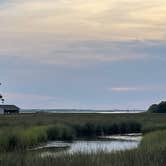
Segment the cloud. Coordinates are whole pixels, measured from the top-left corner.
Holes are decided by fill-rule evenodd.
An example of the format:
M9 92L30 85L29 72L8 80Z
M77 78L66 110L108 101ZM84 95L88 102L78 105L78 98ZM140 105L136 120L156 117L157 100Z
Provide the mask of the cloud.
M137 91L138 89L134 87L111 87L113 88L109 88L109 90L119 92L133 91Z
M93 0L89 1L77 0L65 1L67 0L31 0L27 1L23 0L8 0L4 3L1 3L0 18L1 22L0 31L0 59L2 56L21 57L37 63L41 63L55 65L63 65L76 66L82 64L86 64L122 61L132 61L149 59L154 58L164 58L165 53L162 56L157 54L159 54L161 47L156 45L159 41L163 42L162 47L163 53L165 50L166 25L164 21L166 18L166 2L162 0L157 1L153 0L152 1L146 0L142 3L138 0L133 1L129 0L105 0L101 1ZM157 42L151 42L152 40Z
M134 87L130 86L117 86L109 88L108 89L109 91L120 92L137 92L152 91L166 91L166 86L162 85L154 86L150 85L148 86L134 86L136 87L132 86Z
M13 59L18 59L18 62L24 61L28 63L39 64L55 65L62 66L75 66L95 64L102 63L109 63L121 61L127 62L128 61L142 61L154 59L158 60L160 59L165 60L165 48L166 42L157 42L148 41L144 42L136 41L125 42L109 41L81 41L49 40L40 40L40 43L36 41L25 41L20 39L16 42L7 40L0 44L0 56L1 60L6 59L15 60Z
M24 35L26 37L30 36L34 39L34 34L44 37L48 35L52 35L56 38L63 39L61 38L79 39L86 40L84 39L121 40L131 40L135 39L144 40L165 40L166 35L165 28L166 30L166 25L164 21L166 18L166 4L165 0L150 0L152 1L146 0L140 3L140 0L131 1L133 0L105 0L101 1L93 0L90 1L76 0L67 1L63 0L46 0L48 1L40 0L31 0L27 1L23 0L9 0L1 7L0 14L1 23L0 32L0 36L20 36Z
M164 58L164 56L161 56L158 50L162 49L162 52L165 52L165 42L161 43L161 45L155 45L155 42L148 41L144 42L133 41L129 42L105 41L100 40L88 41L81 41L52 40L46 39L39 42L34 40L34 41L29 40L25 41L20 39L16 42L13 40L7 40L2 42L0 46L0 58L7 56L8 57L14 57L31 61L34 61L34 63L38 63L56 65L62 65L71 66L71 65L75 66L83 64L83 65L88 64L105 63L110 62L108 63L119 61L128 61L145 60L149 60L153 58Z

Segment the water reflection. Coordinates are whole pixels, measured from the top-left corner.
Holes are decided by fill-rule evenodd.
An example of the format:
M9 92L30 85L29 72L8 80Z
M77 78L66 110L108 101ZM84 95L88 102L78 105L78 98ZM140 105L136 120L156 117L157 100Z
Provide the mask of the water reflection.
M109 140L105 141L77 141L73 143L72 144L70 148L68 149L68 153L75 153L79 152L86 153L93 153L98 151L113 152L111 151L125 150L135 148L137 147L139 142L135 141L124 141L114 140L110 141Z
M90 141L87 140L75 141L71 143L67 142L57 141L49 142L44 146L36 148L35 150L40 150L40 155L44 157L47 156L54 156L61 155L65 153L72 154L81 152L82 153L94 153L102 151L107 152L111 152L115 151L126 150L136 148L139 144L142 138L143 137L139 134L140 135L132 135L114 136L110 136L102 137L102 140L98 140Z

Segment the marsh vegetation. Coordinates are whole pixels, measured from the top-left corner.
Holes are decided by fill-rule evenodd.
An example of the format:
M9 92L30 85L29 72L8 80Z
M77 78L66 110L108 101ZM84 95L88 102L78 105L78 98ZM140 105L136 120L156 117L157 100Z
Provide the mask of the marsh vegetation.
M109 115L89 114L88 115L84 114L48 114L44 113L42 114L14 115L4 116L0 116L0 165L5 166L55 166L55 165L62 166L74 166L78 165L83 166L124 166L165 166L166 162L165 155L166 157L166 115L146 113L136 114L113 114ZM57 140L58 141L75 141L81 139L93 139L99 136L105 136L115 134L119 134L132 133L130 132L138 133L142 132L144 135L142 140L138 147L133 149L127 150L109 152L104 150L97 150L96 152L84 153L80 152L72 153L61 153L61 155L53 156L51 155L43 156L41 152L31 151L27 150L33 148L49 141Z
M165 141L166 137L166 132L164 129L163 131L151 132L153 133L146 134L141 143L137 149L128 150L115 152L111 152L111 153L103 151L99 151L96 153L73 153L75 154L64 153L63 155L51 156L46 156L44 157L38 153L37 155L32 153L6 153L2 155L1 156L0 164L4 166L23 166L21 165L28 166L56 166L54 165L63 166L74 166L78 165L83 166L109 166L107 165L114 166L165 166L166 162L166 145ZM159 139L162 143L161 145L159 141Z

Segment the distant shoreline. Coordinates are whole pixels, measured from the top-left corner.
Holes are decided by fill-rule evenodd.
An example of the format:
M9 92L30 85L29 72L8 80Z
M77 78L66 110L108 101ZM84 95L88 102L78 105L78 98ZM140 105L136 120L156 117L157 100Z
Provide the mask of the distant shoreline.
M142 113L147 111L145 110L79 110L65 109L67 110L63 109L47 109L49 110L45 109L21 109L21 111L19 112L24 113L91 113L106 114L117 114L115 113L119 114L132 113L130 114L137 113Z

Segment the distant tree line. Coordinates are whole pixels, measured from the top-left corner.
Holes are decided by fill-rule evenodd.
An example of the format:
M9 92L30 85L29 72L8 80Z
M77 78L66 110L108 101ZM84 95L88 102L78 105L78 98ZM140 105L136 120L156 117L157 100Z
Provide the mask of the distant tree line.
M163 101L158 104L154 104L149 107L148 111L154 113L166 113L166 101Z

